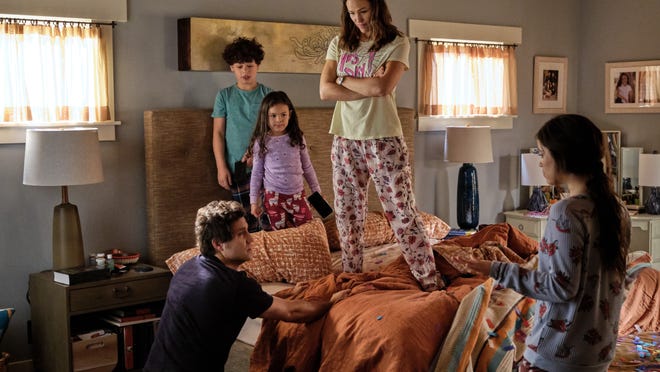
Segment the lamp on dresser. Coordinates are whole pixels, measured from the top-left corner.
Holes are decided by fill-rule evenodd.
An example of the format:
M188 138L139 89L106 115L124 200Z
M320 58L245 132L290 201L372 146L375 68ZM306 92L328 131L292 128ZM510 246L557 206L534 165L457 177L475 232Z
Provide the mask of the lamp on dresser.
M458 224L461 229L467 230L476 228L479 223L479 202L477 172L473 163L489 163L493 162L491 134L491 128L487 126L467 126L463 127L447 127L444 146L445 154L445 161L463 163L458 174L457 201L457 216Z
M526 186L530 186L533 188L527 208L528 211L543 212L548 207L548 201L545 195L541 190L541 186L547 186L548 184L544 176L540 166L541 156L536 153L523 153L521 156L521 185Z
M650 196L644 204L646 213L655 215L660 214L660 192L659 188L660 184L660 154L656 152L652 154L639 154L639 185L651 187Z
M61 186L62 203L54 207L52 239L53 269L58 269L79 266L83 266L85 262L81 228L77 206L68 202L68 186L98 183L103 181L103 175L98 137L98 132L96 128L74 128L72 129L30 129L26 131L25 153L23 183L27 185L40 186Z

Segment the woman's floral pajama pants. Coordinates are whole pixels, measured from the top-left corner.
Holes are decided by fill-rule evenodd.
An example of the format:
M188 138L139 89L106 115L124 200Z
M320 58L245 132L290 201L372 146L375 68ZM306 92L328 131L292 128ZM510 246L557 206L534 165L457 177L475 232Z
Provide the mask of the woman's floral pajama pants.
M425 291L437 289L436 269L432 250L417 209L412 186L412 174L408 159L407 147L402 137L392 137L368 140L351 140L335 135L331 152L333 168L333 176L335 216L342 250L342 262L344 272L361 272L363 260L362 252L363 246L364 223L367 210L367 195L370 179L373 181L385 214L401 247L403 255L412 273Z

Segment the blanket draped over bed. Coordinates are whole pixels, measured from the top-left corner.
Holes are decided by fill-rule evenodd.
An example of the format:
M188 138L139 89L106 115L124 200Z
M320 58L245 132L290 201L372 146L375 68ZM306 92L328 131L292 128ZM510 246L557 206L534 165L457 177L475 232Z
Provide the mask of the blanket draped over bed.
M524 351L526 337L534 321L534 300L499 286L491 279L466 275L457 258L471 255L490 260L518 263L531 268L536 264L536 242L508 224L493 224L473 235L443 241L434 246L437 270L444 275L449 285L443 290L428 293L420 290L402 256L378 272L331 274L316 280L300 283L296 287L279 292L278 296L285 298L326 299L339 290L351 288L350 296L335 305L324 318L309 324L299 324L265 320L251 359L251 371L313 370L326 371L363 371L378 370L407 371L509 371ZM621 316L620 339L612 368L660 365L660 353L657 346L660 328L660 272L649 267L650 256L645 252L639 259L629 263L629 271L633 279ZM655 344L635 342L636 336L656 340ZM642 358L638 349L643 346L646 353Z
M351 295L334 306L324 318L309 324L296 324L264 319L261 334L251 358L251 371L282 371L290 368L297 371L356 371L365 370L426 371L432 368L441 346L449 333L462 300L477 287L484 285L484 294L469 302L477 308L467 312L462 320L467 324L478 324L463 335L459 334L451 340L453 345L470 346L465 358L452 362L462 365L472 362L470 356L472 349L481 348L479 326L486 322L486 309L493 298L494 289L491 281L481 277L464 277L451 263L458 257L475 253L484 257L526 263L535 243L516 230L505 224L498 224L468 238L444 241L434 247L438 269L451 282L444 291L422 292L402 256L379 272L331 274L316 280L300 283L296 287L279 292L278 296L285 298L326 299L339 290L351 288ZM523 296L512 296L504 307L509 309L498 315L498 324L494 324L486 333L498 330L501 323L506 323L506 332L515 332L514 328L522 322L506 322L510 314L517 316L514 310Z

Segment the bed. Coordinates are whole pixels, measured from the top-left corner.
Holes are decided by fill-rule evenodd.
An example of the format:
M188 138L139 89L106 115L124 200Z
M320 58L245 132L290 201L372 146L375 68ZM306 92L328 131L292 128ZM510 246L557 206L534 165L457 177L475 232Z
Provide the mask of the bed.
M425 229L433 241L437 267L448 283L447 289L430 293L422 292L410 273L372 189L369 194L364 273L356 274L341 273L338 238L332 215L322 220L317 214L313 221L300 227L254 235L253 259L241 267L268 291L284 298L328 298L338 290L351 288L351 295L333 307L323 319L304 325L272 321L248 321L239 339L254 345L250 369L254 371L275 370L404 370L408 371L449 370L490 370L510 368L522 353L525 336L533 319L533 301L506 289L498 288L492 280L464 275L455 258L467 255L478 254L485 258L534 265L537 243L507 224L493 224L473 235L443 241L450 227L437 217L422 212ZM210 109L162 109L144 111L145 156L149 263L176 271L179 265L198 253L192 229L197 209L212 200L227 199L231 196L218 186L212 150ZM329 154L332 136L327 133L333 108L298 108L297 112L324 195L332 206L332 180ZM412 161L414 157L414 111L408 108L399 108L399 114ZM658 331L657 318L644 331Z

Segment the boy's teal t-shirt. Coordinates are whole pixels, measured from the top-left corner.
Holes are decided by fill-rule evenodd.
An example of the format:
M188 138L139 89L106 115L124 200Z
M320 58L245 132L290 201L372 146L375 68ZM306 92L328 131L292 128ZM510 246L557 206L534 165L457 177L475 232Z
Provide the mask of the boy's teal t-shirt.
M241 160L246 151L255 126L261 102L266 95L273 90L259 83L255 89L250 91L245 91L238 88L235 84L231 86L220 90L216 96L212 117L225 118L226 122L225 144L226 150L225 157L230 171L234 174L234 166L235 162Z

